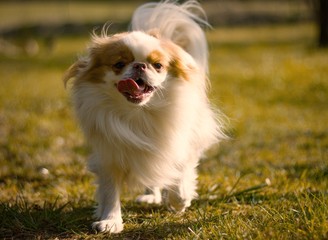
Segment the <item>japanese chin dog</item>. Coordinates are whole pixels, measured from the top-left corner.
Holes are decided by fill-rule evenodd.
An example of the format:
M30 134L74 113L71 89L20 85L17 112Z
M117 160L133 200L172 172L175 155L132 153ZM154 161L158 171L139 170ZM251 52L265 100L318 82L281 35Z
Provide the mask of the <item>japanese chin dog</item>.
M204 151L224 137L221 124L217 117L217 110L213 110L207 97L208 83L208 53L206 37L201 27L208 26L204 12L196 1L190 0L180 5L173 1L170 0L158 3L147 3L138 8L133 15L129 32L108 35L108 26L98 35L94 33L85 57L78 59L67 71L64 77L65 85L72 77L71 92L76 114L87 141L90 145L93 152L89 159L89 168L97 177L98 186L96 196L98 204L96 215L98 219L92 226L99 232L117 233L123 230L123 222L121 214L120 195L122 184L127 182L127 186L141 185L145 187L145 193L137 198L137 202L156 203L163 203L172 211L181 212L185 210L196 196L197 172L196 168Z

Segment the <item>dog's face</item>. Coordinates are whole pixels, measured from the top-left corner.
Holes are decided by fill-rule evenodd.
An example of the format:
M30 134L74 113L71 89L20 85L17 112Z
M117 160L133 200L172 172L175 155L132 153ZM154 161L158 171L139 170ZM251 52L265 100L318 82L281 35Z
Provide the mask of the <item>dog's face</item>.
M94 37L92 46L89 50L89 54L88 58L79 61L70 68L66 76L65 81L72 77L76 77L75 83L84 82L86 81L90 83L104 85L103 89L107 90L109 94L114 95L118 93L127 102L139 105L145 104L151 99L154 94L162 88L165 82L174 79L181 81L187 80L187 72L190 67L185 64L186 60L182 61L184 51L171 42L161 40L157 37L140 32L132 32L119 34L109 37Z

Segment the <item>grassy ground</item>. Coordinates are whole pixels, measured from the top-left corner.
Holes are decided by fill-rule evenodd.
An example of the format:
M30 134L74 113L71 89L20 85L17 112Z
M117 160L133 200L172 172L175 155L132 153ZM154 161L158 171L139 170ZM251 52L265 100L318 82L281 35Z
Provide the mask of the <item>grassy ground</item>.
M209 153L209 158L202 162L199 169L199 197L185 214L175 215L158 206L137 205L132 200L137 193L126 192L122 197L125 231L112 237L107 234L96 235L90 228L94 203L93 196L94 190L93 177L85 168L85 160L88 150L72 114L69 99L61 81L62 73L74 60L76 54L82 52L87 43L87 38L59 38L51 52L40 43L38 55L0 56L0 217L0 238L37 239L49 238L54 239L216 239L328 239L328 72L328 50L317 50L314 45L315 31L313 25L280 25L273 26L213 29L208 35L210 43L212 88L211 97L213 103L221 107L230 120L229 127L231 138Z

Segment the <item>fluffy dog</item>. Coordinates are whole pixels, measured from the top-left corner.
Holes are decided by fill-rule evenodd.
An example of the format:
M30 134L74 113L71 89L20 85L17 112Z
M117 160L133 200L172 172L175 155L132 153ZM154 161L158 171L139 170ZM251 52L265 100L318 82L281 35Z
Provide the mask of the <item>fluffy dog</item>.
M98 201L97 216L99 221L93 222L93 228L99 231L119 232L123 230L120 201L120 188L125 181L130 187L139 184L145 186L147 192L136 199L140 202L155 203L164 202L171 210L179 212L185 210L196 196L197 173L196 168L203 152L223 137L222 127L209 103L207 95L208 52L206 38L201 26L208 26L203 10L196 1L188 1L180 5L172 1L166 1L159 3L144 4L136 10L132 18L130 31L112 35L108 35L106 25L100 35L93 34L91 44L85 57L79 59L69 68L64 77L65 85L72 77L72 98L76 114L87 141L91 145L93 152L89 160L89 168L98 178L97 201ZM161 196L165 191L165 197Z

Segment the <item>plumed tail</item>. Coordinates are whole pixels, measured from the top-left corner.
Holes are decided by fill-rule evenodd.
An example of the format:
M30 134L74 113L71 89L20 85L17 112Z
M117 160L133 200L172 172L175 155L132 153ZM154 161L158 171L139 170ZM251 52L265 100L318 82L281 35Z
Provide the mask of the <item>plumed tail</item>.
M208 72L208 53L206 37L202 27L208 27L209 25L206 20L206 16L203 10L197 1L191 0L179 5L175 1L169 0L158 3L148 3L141 6L134 12L130 27L132 31L143 31L148 32L152 30L158 31L161 37L169 39L189 53L203 70L206 75Z

